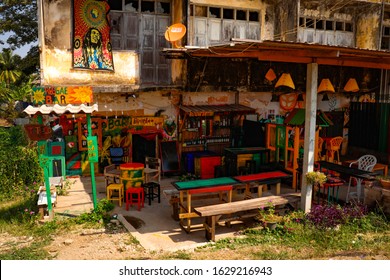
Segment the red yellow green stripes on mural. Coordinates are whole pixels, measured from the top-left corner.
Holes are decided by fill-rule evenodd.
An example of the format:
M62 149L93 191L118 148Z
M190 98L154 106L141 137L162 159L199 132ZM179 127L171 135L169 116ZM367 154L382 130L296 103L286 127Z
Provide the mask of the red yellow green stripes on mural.
M93 103L93 94L92 87L86 86L81 86L77 87L33 87L32 89L33 93L32 98L33 105L54 104L66 105L69 104L80 104Z

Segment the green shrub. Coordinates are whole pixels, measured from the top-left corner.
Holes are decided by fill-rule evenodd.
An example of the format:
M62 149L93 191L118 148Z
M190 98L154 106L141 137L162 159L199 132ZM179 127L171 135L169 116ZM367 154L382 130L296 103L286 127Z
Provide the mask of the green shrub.
M0 197L0 201L10 200L30 193L35 191L36 192L39 186L39 183L43 181L43 173L42 169L39 165L37 149L35 143L29 143L24 132L23 127L17 126L8 129L0 128Z
M106 199L101 199L98 203L96 207L96 209L94 209L89 213L84 213L79 216L76 220L75 222L79 224L86 223L102 223L108 221L110 218L109 212L115 208L115 205L110 201Z

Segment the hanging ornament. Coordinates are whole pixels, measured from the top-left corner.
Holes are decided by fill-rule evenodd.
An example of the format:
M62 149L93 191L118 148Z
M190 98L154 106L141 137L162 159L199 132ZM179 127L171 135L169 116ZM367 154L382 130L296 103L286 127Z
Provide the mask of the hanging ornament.
M281 108L286 111L290 111L294 109L297 103L297 99L298 97L296 93L290 93L288 94L284 94L280 95L279 99L279 103Z

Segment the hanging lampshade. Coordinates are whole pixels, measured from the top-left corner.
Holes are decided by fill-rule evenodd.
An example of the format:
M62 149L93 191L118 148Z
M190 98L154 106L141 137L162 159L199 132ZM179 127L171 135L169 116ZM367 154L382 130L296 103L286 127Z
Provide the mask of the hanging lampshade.
M276 75L272 68L270 68L267 72L265 76L266 79L271 82L276 79Z
M297 101L304 101L303 94L304 93L300 93L298 96Z
M317 93L324 92L335 92L334 88L332 84L329 79L322 79L322 80L317 90Z
M357 83L356 79L352 78L350 78L346 84L344 88L345 91L350 92L357 92L359 91L359 87Z
M295 89L295 86L293 82L290 74L288 73L283 73L275 85L275 88L282 86L291 87L289 88Z

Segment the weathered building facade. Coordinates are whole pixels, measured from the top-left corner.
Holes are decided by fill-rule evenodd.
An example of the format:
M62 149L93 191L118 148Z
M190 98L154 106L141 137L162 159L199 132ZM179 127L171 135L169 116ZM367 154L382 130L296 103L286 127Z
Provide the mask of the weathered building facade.
M314 61L330 51L326 49L311 50L311 44L378 52L390 50L390 0L323 1L297 0L280 1L264 0L107 0L110 10L107 17L109 25L114 71L79 70L72 66L74 46L74 6L71 0L40 0L39 10L41 65L41 85L45 87L92 86L94 102L98 104L98 113L94 113L94 117L113 122L117 118L162 117L163 122L154 124L159 129L175 123L175 130L162 133L165 139L181 140L180 128L184 125L179 105L203 105L240 104L254 109L251 119L264 120L276 115L285 115L290 111L283 108L280 102L274 102L273 95L295 94L304 96L306 89L306 62L298 63L291 57L304 53ZM390 100L388 84L389 74L386 67L361 63L326 63L324 57L319 68L318 79L329 78L335 87L335 93L328 94L328 100L319 99L317 106L324 111L349 112L350 102L369 101L388 104ZM376 124L378 131L375 146L354 139L356 146L388 153L388 112L378 111L374 114L385 114L385 120ZM290 73L295 84L295 89L283 90L275 89L275 82L264 78L270 67L274 70L277 77L286 72ZM187 32L177 45L168 42L164 36L168 26L179 22L186 26ZM296 43L296 54L286 53L287 46L265 50L264 54L252 50L265 41ZM356 78L362 90L357 93L347 93L342 89L350 77ZM132 122L125 121L120 129L130 131ZM304 103L295 98L295 108L304 108ZM102 144L108 135L114 138L113 132L103 132ZM367 56L365 52L352 54L352 56ZM135 151L129 151L130 161ZM335 57L340 50L334 49Z

